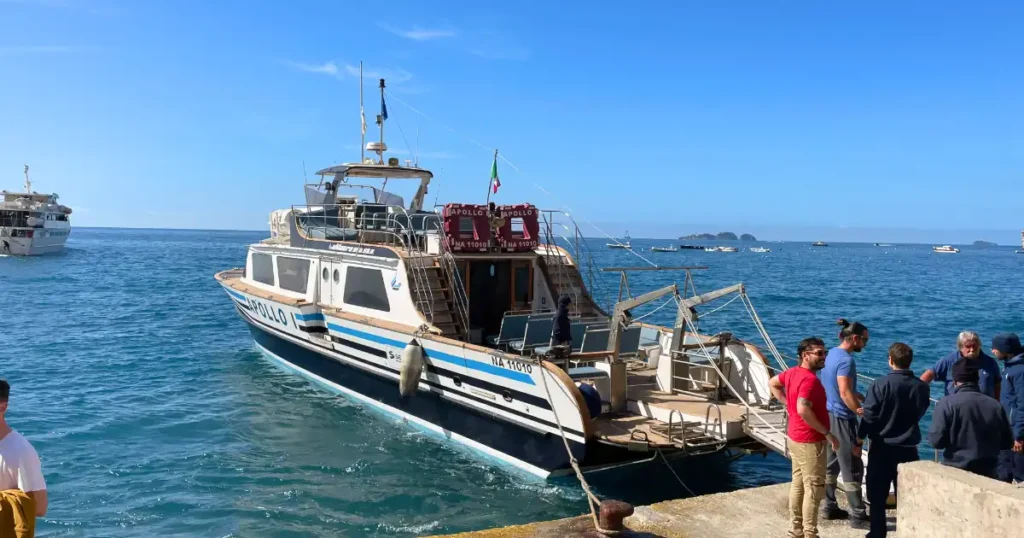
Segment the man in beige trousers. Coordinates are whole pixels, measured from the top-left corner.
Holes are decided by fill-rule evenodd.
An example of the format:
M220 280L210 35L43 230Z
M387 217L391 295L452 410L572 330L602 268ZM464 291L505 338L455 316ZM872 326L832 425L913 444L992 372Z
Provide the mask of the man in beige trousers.
M811 337L800 341L797 351L800 364L770 379L769 385L775 398L785 402L788 415L787 435L788 439L788 450L792 463L792 484L789 502L791 517L791 528L788 535L792 538L818 538L817 523L819 506L824 496L826 465L826 442L831 443L833 450L838 449L838 440L830 433L825 388L815 374L824 367L826 351L824 343L820 338Z

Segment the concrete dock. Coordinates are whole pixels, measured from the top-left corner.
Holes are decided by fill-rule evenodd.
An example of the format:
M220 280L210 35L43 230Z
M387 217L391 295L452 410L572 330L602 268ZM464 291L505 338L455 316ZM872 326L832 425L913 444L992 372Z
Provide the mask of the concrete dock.
M646 506L636 507L634 514L625 520L628 531L618 536L642 538L747 538L771 536L785 536L789 528L788 499L790 483L775 485L668 501ZM594 538L603 536L593 530L592 520L589 515L554 521L448 535L451 538ZM851 529L846 521L823 521L819 522L819 535L831 538L863 538L867 531ZM888 512L890 528L895 525L895 510Z
M899 491L900 509L886 511L891 537L962 538L966 536L1017 536L1024 527L1024 488L1008 484L928 461L920 461L900 465ZM786 535L789 528L788 505L789 483L663 502L647 506L636 507L634 515L624 520L628 530L618 536L640 538L753 538ZM450 535L450 538L598 538L602 535L593 530L590 515L568 519ZM851 529L846 521L819 521L819 536L831 538L862 538L867 531Z

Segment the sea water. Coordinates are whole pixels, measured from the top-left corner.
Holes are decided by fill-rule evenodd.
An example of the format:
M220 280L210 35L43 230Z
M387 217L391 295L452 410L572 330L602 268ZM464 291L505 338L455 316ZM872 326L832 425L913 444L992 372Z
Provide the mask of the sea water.
M39 524L39 536L412 536L453 532L576 515L587 511L584 495L572 477L544 482L326 391L280 369L255 351L246 327L212 277L217 271L243 265L247 245L267 236L265 232L74 229L63 255L0 259L0 375L13 385L8 422L29 438L40 454L49 492L50 512ZM698 293L744 281L761 319L781 351L791 356L799 339L816 334L834 346L839 316L865 323L872 333L869 347L857 357L860 371L873 377L886 372L886 347L897 339L914 346L916 373L953 349L958 331L971 328L982 334L986 350L992 334L1005 330L1024 331L1021 289L1024 259L1010 248L978 249L963 247L959 255L933 254L928 245L880 247L854 244L765 243L773 252L755 255L739 242L740 253L636 252L657 265L708 265L709 270L693 272ZM788 481L789 465L773 454L680 469L688 488L702 493ZM655 466L611 494L637 503L687 495L670 474ZM735 302L701 320L703 332L727 330L758 343L757 333L741 303ZM629 276L634 295L684 279L680 272L638 272ZM590 242L598 265L647 266L639 256ZM599 273L598 297L614 298L619 290L617 273ZM666 306L645 320L670 324L674 310ZM633 240L636 249L662 245L666 241ZM634 310L634 317L648 315L662 302Z

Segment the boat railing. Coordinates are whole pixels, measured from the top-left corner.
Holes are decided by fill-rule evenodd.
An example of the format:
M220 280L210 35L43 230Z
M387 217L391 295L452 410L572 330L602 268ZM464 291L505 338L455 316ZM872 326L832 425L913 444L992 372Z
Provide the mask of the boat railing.
M541 217L545 244L558 246L558 238L562 241L575 260L577 269L583 279L584 285L592 300L601 307L607 309L611 304L598 285L596 267L593 254L586 240L578 225L571 215L559 210L539 210ZM550 255L551 251L545 250L545 253Z
M440 218L436 213L423 211L410 213L402 206L373 203L349 203L351 204L291 205L292 213L298 226L309 236L317 232L324 237L310 237L316 239L372 244L385 244L393 246L420 248L425 245L424 235L441 232Z

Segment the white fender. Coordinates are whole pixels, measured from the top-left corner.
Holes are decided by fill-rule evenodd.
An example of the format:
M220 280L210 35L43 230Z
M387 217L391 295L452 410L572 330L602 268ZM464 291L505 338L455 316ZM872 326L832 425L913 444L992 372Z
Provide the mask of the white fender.
M402 353L402 357L399 371L400 375L399 384L399 388L401 396L408 397L416 393L423 366L423 350L416 340L412 340L405 348Z

